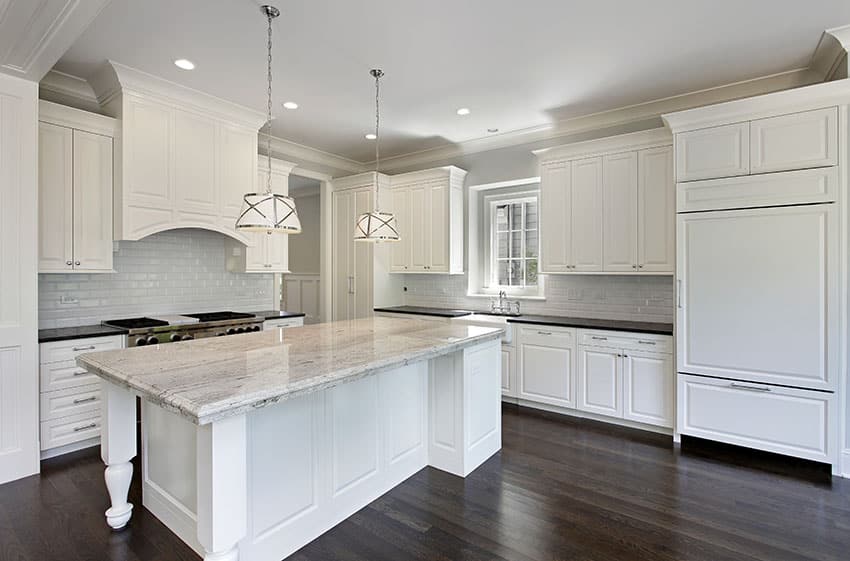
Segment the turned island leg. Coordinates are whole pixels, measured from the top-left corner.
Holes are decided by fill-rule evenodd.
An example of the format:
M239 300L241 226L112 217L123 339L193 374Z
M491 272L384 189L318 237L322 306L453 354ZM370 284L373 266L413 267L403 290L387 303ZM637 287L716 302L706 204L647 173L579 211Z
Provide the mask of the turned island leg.
M127 501L133 470L131 460L136 454L136 396L128 390L102 380L102 407L101 456L106 465L105 474L105 481L112 505L105 513L107 524L114 530L119 530L125 527L132 515L133 505Z
M197 430L197 516L198 540L205 551L204 561L237 561L239 557L238 543L247 533L247 459L246 416L242 414L199 426Z

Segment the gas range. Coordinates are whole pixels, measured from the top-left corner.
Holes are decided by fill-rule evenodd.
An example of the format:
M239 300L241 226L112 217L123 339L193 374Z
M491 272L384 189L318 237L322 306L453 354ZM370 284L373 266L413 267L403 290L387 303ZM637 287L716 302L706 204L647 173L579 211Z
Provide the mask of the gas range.
M128 346L143 346L185 341L194 339L262 331L263 319L252 314L227 311L190 314L153 318L147 317L107 320L102 324L128 330Z

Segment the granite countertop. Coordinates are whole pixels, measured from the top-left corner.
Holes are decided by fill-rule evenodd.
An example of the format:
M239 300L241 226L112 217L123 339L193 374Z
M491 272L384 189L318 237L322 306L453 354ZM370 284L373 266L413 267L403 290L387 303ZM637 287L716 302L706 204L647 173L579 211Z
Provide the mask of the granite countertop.
M508 317L507 322L512 323L519 323L581 328L633 332L666 335L672 335L674 328L672 323L643 322L637 321L555 316L530 315L523 315L516 317Z
M288 318L305 317L306 314L302 312L290 312L282 310L265 310L261 311L255 311L247 312L263 318L267 320L276 319Z
M293 330L274 330L151 346L84 354L77 358L78 364L100 377L139 393L145 398L198 424L203 424L358 379L377 372L444 355L481 342L500 340L503 329L382 317L316 324Z
M94 337L121 335L126 335L129 330L103 325L94 325L60 328L40 329L38 332L38 339L39 343L43 343Z
M409 306L396 306L394 307L374 308L375 312L393 313L419 315L450 318L460 317L473 314L473 311L461 310L453 310L429 307Z

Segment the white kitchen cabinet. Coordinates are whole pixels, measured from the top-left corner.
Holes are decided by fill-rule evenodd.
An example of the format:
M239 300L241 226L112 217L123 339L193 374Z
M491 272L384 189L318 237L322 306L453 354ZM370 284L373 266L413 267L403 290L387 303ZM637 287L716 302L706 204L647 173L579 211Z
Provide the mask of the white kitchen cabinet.
M617 350L601 347L589 347L581 346L578 350L577 409L597 414L618 417L622 417L622 387L623 383L621 353Z
M112 233L113 199L113 140L111 136L115 128L115 120L41 101L39 131L39 273L70 272L100 273L113 271Z
M603 269L607 271L634 271L638 269L637 242L635 234L638 227L638 155L636 151L603 156L602 172L603 180L603 210L602 223L604 228ZM673 214L673 208L669 209Z
M750 171L749 122L743 122L684 132L676 135L676 177L679 182L691 181L703 179L747 175Z
M654 273L673 273L675 269L675 184L673 176L673 153L672 146L663 146L638 151L637 203L638 207L637 226L637 268L639 272Z
M333 254L332 273L332 317L334 321L368 317L373 314L374 302L374 262L375 244L366 242L357 242L353 239L357 217L361 214L372 211L375 191L374 174L367 174L359 187L335 190L332 195L332 246Z
M531 401L569 408L575 408L575 330L571 329L545 326L519 327L518 352L518 376L519 380L518 397Z
M750 124L750 136L751 174L831 166L837 165L838 141L838 107L829 107L823 109L801 112L754 120Z
M603 235L602 220L598 219L602 216L602 157L573 161L571 168L571 233L569 241L571 247L572 263L571 270L576 271L603 271Z
M221 193L213 187L216 183L216 163L217 137L216 122L212 119L176 109L173 113L173 154L174 170L173 183L176 208L181 215L177 220L215 223L219 218Z
M291 317L289 318L278 318L265 320L263 324L263 329L266 330L283 328L300 327L304 325L304 317Z
M393 244L391 273L430 273L463 274L463 182L467 172L452 166L439 168L402 174L390 177L391 189L388 205L385 201L381 203L396 215L401 241Z
M502 397L517 397L517 372L515 362L515 351L514 347L503 344L501 348L501 370L502 392Z
M623 369L623 393L624 397L622 411L624 419L641 423L666 427L672 427L674 422L675 394L674 371L672 355L663 353L631 350L626 350L622 359Z
M822 390L836 390L840 376L839 209L835 204L682 214L678 218L678 371L688 373Z
M557 161L541 164L541 179L539 213L540 245L540 272L545 273L562 273L569 272L572 262L570 237L571 227L571 162Z

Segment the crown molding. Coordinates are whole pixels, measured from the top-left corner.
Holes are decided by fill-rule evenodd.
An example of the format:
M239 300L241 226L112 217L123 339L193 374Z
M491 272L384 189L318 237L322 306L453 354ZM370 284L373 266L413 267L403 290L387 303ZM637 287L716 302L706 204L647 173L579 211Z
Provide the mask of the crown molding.
M393 187L419 183L449 179L453 181L462 183L468 172L455 166L443 166L439 167L399 174L390 176L390 180Z
M281 160L273 157L271 160L271 168L273 174L289 176L293 169L297 167L296 163ZM269 167L267 157L259 157L258 162L258 172L268 172Z
M88 82L84 79L55 70L50 70L39 83L40 92L50 92L66 98L73 99L87 106L99 106L96 95Z
M850 25L825 30L821 37L813 55L809 67L814 72L822 77L823 81L830 81L837 75L847 75L847 54L850 49Z
M39 121L113 137L117 134L120 125L116 119L59 104L44 100L39 100Z
M664 127L654 129L572 143L560 146L531 151L543 162L551 162L569 160L584 157L589 157L620 152L639 150L672 145L673 138L669 130Z
M301 162L307 162L335 170L344 174L355 174L367 171L369 166L367 164L291 141L273 136L271 140L271 151L274 156L281 156ZM264 148L266 141L266 135L262 134L260 138L260 147Z
M837 80L764 95L756 97L736 100L663 115L664 121L674 134L693 130L773 116L780 114L798 112L833 105L847 105L850 101L850 80Z

